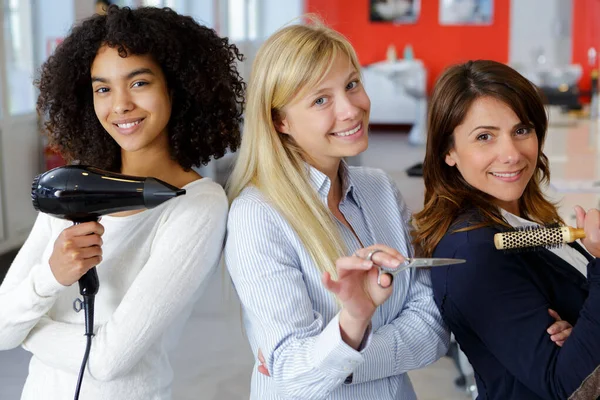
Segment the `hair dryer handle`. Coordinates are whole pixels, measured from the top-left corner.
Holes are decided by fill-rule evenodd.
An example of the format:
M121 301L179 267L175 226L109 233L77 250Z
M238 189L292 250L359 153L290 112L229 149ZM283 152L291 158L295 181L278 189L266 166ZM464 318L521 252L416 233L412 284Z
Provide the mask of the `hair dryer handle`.
M80 290L80 294L83 296L93 296L97 294L99 287L99 280L97 272L95 267L93 267L85 273L78 281Z
M97 272L96 267L93 267L87 271L78 281L80 290L80 294L85 297L86 296L95 296L99 289L99 280ZM99 218L93 217L88 220L91 221L97 221ZM78 221L74 222L74 226L83 222Z

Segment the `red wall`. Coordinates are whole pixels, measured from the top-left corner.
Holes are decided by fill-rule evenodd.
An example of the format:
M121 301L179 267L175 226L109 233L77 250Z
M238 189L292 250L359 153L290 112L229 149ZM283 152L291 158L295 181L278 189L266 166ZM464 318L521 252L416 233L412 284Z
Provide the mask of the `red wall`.
M573 0L573 27L572 32L573 36L572 47L572 63L579 64L583 67L583 76L580 82L580 88L585 91L590 90L590 72L592 68L588 64L588 59L587 52L590 47L595 47L597 54L596 65L597 69L600 59L600 0Z
M369 0L306 0L306 11L320 15L328 25L345 35L351 42L357 51L361 64L365 65L385 59L388 46L394 44L400 58L406 44L411 44L415 58L422 60L428 69L428 87L430 91L435 80L442 70L448 65L473 59L491 59L502 62L508 62L509 48L509 30L510 0L495 0L493 22L491 26L443 26L439 24L438 14L439 0L421 0L421 13L415 25L396 25L388 23L370 23L369 18Z

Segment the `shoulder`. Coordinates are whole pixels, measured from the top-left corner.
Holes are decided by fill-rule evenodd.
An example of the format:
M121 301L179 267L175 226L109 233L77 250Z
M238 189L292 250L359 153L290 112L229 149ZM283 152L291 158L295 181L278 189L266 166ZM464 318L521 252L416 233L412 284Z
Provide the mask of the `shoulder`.
M167 207L165 211L168 214L175 212L189 218L196 216L205 216L221 218L226 218L228 207L228 202L227 197L223 188L209 178L203 178L192 182L184 187L186 191L185 195L180 196L165 203Z
M492 226L486 226L473 229L465 230L471 226L478 224L481 220L474 210L467 210L461 214L454 220L434 251L434 255L438 257L452 257L459 251L462 253L467 252L471 249L486 253L493 251L498 252L493 245L494 235L501 231L497 228Z
M432 269L432 280L434 285L440 289L440 283L447 291L453 287L457 290L467 292L476 288L489 287L495 287L503 282L514 279L517 275L521 278L527 274L527 268L522 268L523 259L518 254L495 249L494 236L500 229L488 226L465 231L455 231L469 225L469 221L461 221L451 227L434 250L433 257L465 259L465 263L452 266Z
M361 196L370 202L376 203L381 202L387 203L390 199L404 208L404 200L392 178L386 173L380 169L365 167L349 167L349 173L352 183L359 191Z
M250 224L253 226L269 221L269 225L273 225L274 220L285 224L284 219L263 193L259 189L254 186L248 186L240 193L238 197L233 200L229 213L228 224L230 228L234 226Z
M227 236L225 250L226 257L238 257L241 250L245 257L263 257L267 255L288 258L295 257L295 247L300 244L296 233L289 223L261 191L255 187L251 186L244 189L232 202L227 221Z
M392 180L387 173L380 169L376 168L357 166L349 166L348 169L349 174L353 182L362 186L368 186L370 185L391 188L389 189L396 187Z

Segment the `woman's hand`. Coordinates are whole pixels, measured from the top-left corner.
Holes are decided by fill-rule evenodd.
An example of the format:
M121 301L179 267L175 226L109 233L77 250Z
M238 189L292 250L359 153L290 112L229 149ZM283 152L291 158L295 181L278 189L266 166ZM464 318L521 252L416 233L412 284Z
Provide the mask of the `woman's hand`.
M49 260L51 270L57 281L64 286L69 286L76 282L89 270L100 263L102 259L102 236L104 232L104 228L99 222L88 222L72 226L64 230L58 237L54 244L54 248Z
M581 206L576 206L575 209L577 225L578 228L583 228L587 237L582 239L582 243L591 254L596 258L600 257L600 212L596 209L591 209L586 213Z
M336 267L338 274L338 279L334 281L326 271L322 277L323 284L330 291L335 294L341 303L342 309L340 316L340 326L343 340L355 349L359 346L376 308L387 300L392 293L392 275L384 274L381 278L381 285L378 284L378 272L377 265L384 266L388 268L396 268L404 262L404 257L396 250L384 245L376 245L361 249L351 256L339 258L336 262ZM368 255L372 256L370 261Z
M562 320L558 313L552 309L548 309L549 313L556 321L547 329L547 333L551 335L550 337L552 341L556 343L558 346L562 347L567 338L569 337L572 331L572 326L569 322Z

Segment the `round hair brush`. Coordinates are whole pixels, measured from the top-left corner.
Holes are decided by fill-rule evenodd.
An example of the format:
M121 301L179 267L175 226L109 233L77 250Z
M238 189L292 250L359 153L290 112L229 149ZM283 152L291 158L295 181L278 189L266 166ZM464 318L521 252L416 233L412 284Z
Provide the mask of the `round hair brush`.
M496 249L501 250L523 249L544 247L545 248L556 248L566 243L570 243L580 239L585 238L585 234L584 230L567 226L547 227L539 226L541 227L521 227L517 228L513 231L502 232L494 235L494 242Z

